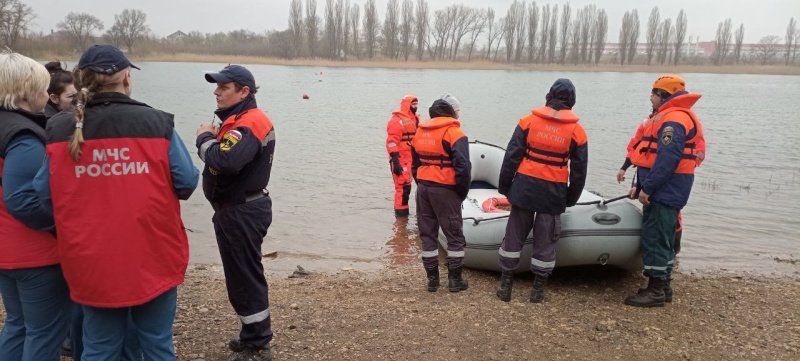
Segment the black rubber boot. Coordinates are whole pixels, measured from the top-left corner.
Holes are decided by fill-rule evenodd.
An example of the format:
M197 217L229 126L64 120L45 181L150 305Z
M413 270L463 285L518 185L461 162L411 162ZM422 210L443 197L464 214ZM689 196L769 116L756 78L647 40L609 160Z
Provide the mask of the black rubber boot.
M496 291L496 294L499 299L504 302L510 302L511 298L512 291L513 285L513 272L507 272L503 271L501 276L501 280L500 285Z
M439 271L438 267L434 268L425 268L427 276L427 290L430 292L436 292L440 284L440 280Z
M409 209L403 209L401 210L395 209L395 216L398 217L405 217L409 216Z
M545 286L548 276L535 275L529 301L532 303L539 303L543 302L544 296L544 290Z
M663 307L665 303L664 287L667 281L654 278L649 278L648 287L642 290L635 295L629 296L624 301L625 304L637 307Z
M665 303L671 303L673 300L673 290L671 287L671 279L668 279L665 283L663 289L665 297ZM646 290L646 288L640 288L637 292L642 292Z
M448 288L450 292L457 292L468 289L468 282L462 278L462 272L463 266L459 267L449 268L448 281Z

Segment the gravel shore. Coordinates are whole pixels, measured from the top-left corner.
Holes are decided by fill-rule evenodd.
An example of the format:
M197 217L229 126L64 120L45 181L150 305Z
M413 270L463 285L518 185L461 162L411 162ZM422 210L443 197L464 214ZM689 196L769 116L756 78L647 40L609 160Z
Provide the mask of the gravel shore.
M675 274L675 301L663 308L641 309L623 305L622 300L646 281L642 276L611 268L560 269L550 278L544 304L532 304L527 301L531 275L517 275L512 302L499 302L494 294L499 274L465 270L470 287L466 292L450 293L444 288L433 294L424 289L424 273L421 267L395 266L376 272L360 272L346 268L336 273L314 273L300 277L269 276L272 319L275 336L272 346L276 360L519 360L526 359L579 360L800 360L800 275L773 277L742 274ZM175 340L179 360L226 360L230 354L225 343L238 332L238 321L228 302L220 265L190 265L185 283L179 288L178 310L175 323ZM0 322L6 318L0 306Z

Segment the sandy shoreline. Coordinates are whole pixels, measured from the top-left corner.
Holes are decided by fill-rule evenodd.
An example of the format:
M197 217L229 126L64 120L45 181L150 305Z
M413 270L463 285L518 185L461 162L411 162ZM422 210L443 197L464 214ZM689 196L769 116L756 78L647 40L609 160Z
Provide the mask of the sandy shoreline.
M640 275L610 268L583 268L560 270L549 281L544 304L535 305L527 302L531 279L530 275L517 276L512 302L503 304L493 296L499 274L467 270L464 275L470 282L470 290L452 295L444 289L432 294L423 289L424 273L420 266L391 266L379 272L359 272L346 269L333 274L317 273L298 278L269 273L272 318L275 337L272 344L276 360L503 360L532 359L577 360L679 359L688 360L797 360L800 355L800 274L773 277L738 274L675 274L675 301L663 308L639 309L623 305L621 300L645 281ZM225 360L230 355L225 342L237 332L238 321L228 302L220 265L193 264L188 268L186 282L179 288L178 310L175 323L175 340L179 360ZM4 311L0 306L0 321L4 320Z
M617 64L579 65L544 64L507 64L498 62L478 61L465 62L453 61L417 61L411 59L407 61L378 58L371 60L359 60L337 61L319 58L311 59L290 59L249 56L240 56L205 54L177 53L152 53L144 55L130 54L131 61L164 62L236 63L241 64L254 64L317 67L385 68L390 69L445 69L468 70L550 71L565 72L637 72L660 73L699 73L732 74L789 75L800 75L800 66L768 65L733 65L725 66L703 65L685 65L671 66L653 65L649 66L643 65L621 66ZM39 59L49 61L53 59L78 59L81 54L74 54L69 56L45 54Z

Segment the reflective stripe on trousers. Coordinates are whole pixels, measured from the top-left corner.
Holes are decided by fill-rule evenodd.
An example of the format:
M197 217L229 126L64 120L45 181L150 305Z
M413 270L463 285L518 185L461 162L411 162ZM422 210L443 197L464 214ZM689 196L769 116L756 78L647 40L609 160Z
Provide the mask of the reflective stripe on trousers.
M466 242L463 233L463 224L461 212L461 200L453 189L446 187L429 186L424 184L418 184L417 189L416 205L419 233L422 241L423 261L425 268L431 268L438 267L438 239L440 226L447 240L447 259L449 268L463 266L464 249Z
M504 239L499 250L499 262L502 270L508 272L517 271L520 255L527 235L533 230L533 239L531 261L531 272L542 275L549 275L555 266L556 248L561 228L560 215L540 214L512 205Z

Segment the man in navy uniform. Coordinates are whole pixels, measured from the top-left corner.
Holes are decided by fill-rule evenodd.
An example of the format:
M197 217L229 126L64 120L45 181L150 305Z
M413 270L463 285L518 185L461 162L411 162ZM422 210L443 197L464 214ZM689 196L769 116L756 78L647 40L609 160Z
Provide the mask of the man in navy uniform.
M269 344L273 336L269 308L268 287L263 268L261 246L272 220L272 202L266 189L269 181L275 145L275 134L271 121L257 106L255 96L258 88L251 72L240 65L229 65L217 73L209 73L204 76L208 82L218 84L214 93L217 103L216 116L223 121L219 128L210 123L201 124L197 131L198 154L205 163L203 174L203 189L214 210L213 222L225 275L229 300L240 319L242 326L239 336L229 342L230 349L235 352L230 361L266 361L272 359Z

